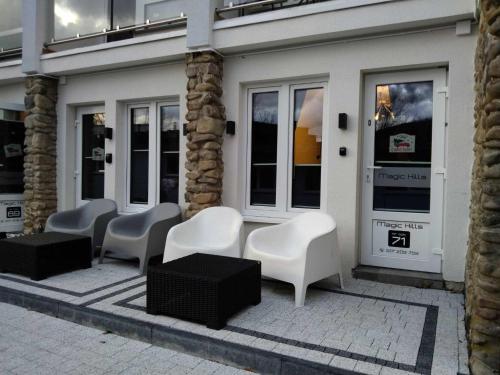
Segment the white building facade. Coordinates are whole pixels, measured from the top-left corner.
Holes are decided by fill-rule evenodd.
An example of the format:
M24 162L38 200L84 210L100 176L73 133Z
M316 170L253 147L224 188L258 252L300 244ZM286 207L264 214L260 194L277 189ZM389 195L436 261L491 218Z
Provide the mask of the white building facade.
M222 99L228 124L223 143L224 170L222 204L239 209L245 220L245 234L260 226L281 222L307 210L323 210L336 218L344 275L359 265L438 273L447 281L463 282L468 234L468 215L473 137L473 70L476 36L475 0L393 0L265 1L233 3L209 0L131 1L127 9L114 8L113 1L93 1L86 16L73 1L24 0L21 27L0 30L11 39L22 31L22 46L22 56L7 48L0 63L0 109L21 108L25 98L24 82L28 74L58 78L57 121L57 206L62 211L102 196L116 201L122 214L144 210L167 200L186 206L186 138L182 131L187 111L186 53L208 50L223 57ZM87 18L95 12L105 16L102 26L95 16L90 24ZM117 14L128 23L117 31ZM158 29L147 26L159 21Z

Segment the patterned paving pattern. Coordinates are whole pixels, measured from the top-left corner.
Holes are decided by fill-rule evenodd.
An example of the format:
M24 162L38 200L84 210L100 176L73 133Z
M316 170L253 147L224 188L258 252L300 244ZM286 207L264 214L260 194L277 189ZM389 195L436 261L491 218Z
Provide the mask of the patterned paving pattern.
M192 375L213 374L236 375L251 374L248 372L196 357L122 337L48 316L16 306L0 303L0 373L7 375L24 375L28 374L47 375L72 374L92 375L103 374L110 375L121 374L125 375L142 374L188 374Z
M145 277L134 277L137 273L136 269L125 263L111 262L100 266L50 278L36 286L19 276L11 275L0 275L0 286L37 294L112 314L219 339L227 343L235 343L344 370L367 374L405 374L409 373L440 374L467 374L467 357L463 316L463 296L442 291L412 288L357 280L348 280L345 290L340 291L329 285L312 288L308 291L305 308L294 308L293 291L287 284L268 281L263 282L262 301L260 305L246 309L231 319L227 327L220 331L213 331L201 325L162 316L150 316L145 313ZM116 284L121 277L124 282Z

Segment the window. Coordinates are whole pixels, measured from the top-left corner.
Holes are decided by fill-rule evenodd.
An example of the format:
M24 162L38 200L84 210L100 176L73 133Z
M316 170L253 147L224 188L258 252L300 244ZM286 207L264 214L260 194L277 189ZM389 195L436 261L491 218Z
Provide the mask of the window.
M104 169L105 147L104 133L105 127L105 113L94 113L92 114L82 114L82 135L81 140L82 144L81 163L82 174L81 189L81 200L87 200L98 199L104 197Z
M131 135L130 141L131 157L130 167L131 169L130 190L130 203L148 204L148 184L149 150L149 107L143 107L141 108L131 108L131 127L130 131Z
M24 160L24 114L16 111L0 109L0 194L22 194L24 190L24 184L23 180L24 174L24 170L23 166Z
M262 211L272 216L281 216L285 212L303 211L305 209L319 209L321 204L322 167L321 169L323 125L325 113L324 108L326 83L309 83L307 84L285 84L275 87L250 89L248 93L248 111L247 156L246 210L249 215L262 215Z
M160 161L160 197L159 195L160 202L169 202L178 203L179 165L179 139L180 135L179 128L179 105L164 105L160 107L160 121L161 127L160 148L161 152Z
M138 208L164 202L178 203L179 187L179 153L180 121L179 104L170 102L153 102L142 104L128 106L129 129L128 134L128 152L127 199L126 206Z

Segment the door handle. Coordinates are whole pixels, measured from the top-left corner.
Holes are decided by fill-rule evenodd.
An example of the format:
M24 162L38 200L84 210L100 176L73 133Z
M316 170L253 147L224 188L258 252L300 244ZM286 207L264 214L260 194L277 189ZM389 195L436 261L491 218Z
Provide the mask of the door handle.
M366 169L368 170L372 170L372 171L384 168L381 166L367 166ZM366 183L371 183L371 177L372 173L367 173L366 176Z

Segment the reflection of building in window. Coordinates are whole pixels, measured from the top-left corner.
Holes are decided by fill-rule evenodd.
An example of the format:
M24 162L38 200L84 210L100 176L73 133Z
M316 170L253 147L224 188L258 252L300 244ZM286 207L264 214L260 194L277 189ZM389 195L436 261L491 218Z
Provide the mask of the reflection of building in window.
M394 120L395 117L392 111L392 102L391 102L389 85L382 85L377 87L377 98L375 119L377 128L377 130L386 127L391 120Z

